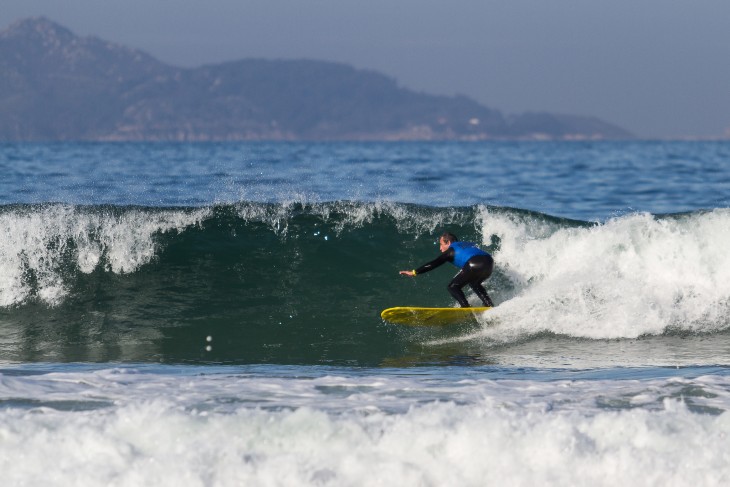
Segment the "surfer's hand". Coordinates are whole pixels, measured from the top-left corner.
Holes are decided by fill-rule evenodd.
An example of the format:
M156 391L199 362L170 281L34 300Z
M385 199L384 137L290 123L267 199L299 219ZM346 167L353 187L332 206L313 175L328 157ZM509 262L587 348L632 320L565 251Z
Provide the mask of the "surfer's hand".
M411 271L403 270L399 272L401 273L399 274L408 276L412 277L415 277L416 274L415 271Z

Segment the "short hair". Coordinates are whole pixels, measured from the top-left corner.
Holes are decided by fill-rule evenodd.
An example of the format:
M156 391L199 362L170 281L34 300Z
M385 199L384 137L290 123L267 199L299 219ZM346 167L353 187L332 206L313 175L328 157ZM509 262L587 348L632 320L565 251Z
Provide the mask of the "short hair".
M448 232L446 232L442 234L440 238L449 243L457 242L458 240L457 236L452 233Z

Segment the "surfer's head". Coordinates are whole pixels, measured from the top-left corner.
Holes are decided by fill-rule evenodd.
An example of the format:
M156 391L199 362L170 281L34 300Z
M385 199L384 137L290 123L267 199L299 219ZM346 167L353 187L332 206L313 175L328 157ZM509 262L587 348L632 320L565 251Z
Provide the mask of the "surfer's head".
M449 248L452 243L458 241L458 239L455 234L448 232L444 232L439 239L440 248L441 252L445 251Z

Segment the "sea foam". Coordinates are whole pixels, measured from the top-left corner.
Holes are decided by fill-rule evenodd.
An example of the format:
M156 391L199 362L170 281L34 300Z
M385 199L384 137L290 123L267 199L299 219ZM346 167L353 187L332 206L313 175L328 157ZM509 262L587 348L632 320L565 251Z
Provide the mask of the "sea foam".
M436 485L455 486L488 485L624 485L628 486L725 485L730 479L730 459L726 449L730 427L728 382L725 376L622 381L440 380L434 377L359 375L308 375L300 369L301 378L272 374L143 374L109 371L0 377L0 397L16 396L0 410L0 466L3 482L9 485L115 485L119 486L214 485ZM676 392L695 391L695 407ZM81 404L107 399L93 410L85 410ZM696 410L701 403L715 408Z
M546 332L584 338L632 338L675 330L686 332L712 332L727 329L730 324L730 254L726 249L730 236L730 212L723 210L659 217L648 214L634 214L612 219L602 224L586 225L568 225L512 214L497 213L482 207L480 214L482 233L487 244L493 236L500 241L495 256L498 270L512 286L508 291L495 289L495 295L501 303L488 317L509 324L502 327L485 328L484 334L491 339L512 340L520 336Z
M63 264L71 261L73 272L91 273L100 265L113 273L130 273L153 258L157 249L156 234L172 231L182 232L186 228L200 223L211 211L206 209L189 212L166 210L151 212L135 209L118 212L85 209L81 207L60 204L28 207L8 207L0 213L0 308L24 302L31 295L50 305L59 304L68 292L66 279L69 267Z

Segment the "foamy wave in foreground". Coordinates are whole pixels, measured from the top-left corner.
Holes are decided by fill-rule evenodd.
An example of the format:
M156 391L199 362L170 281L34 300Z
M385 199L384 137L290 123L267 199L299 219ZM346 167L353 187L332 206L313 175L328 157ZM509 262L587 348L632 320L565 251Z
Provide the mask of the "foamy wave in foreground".
M312 409L274 412L243 410L228 416L210 416L182 411L167 402L154 402L120 408L110 413L53 413L37 414L3 413L0 417L3 481L10 485L138 486L339 485L463 486L476 485L599 485L614 486L728 485L730 469L726 451L730 420L727 414L717 417L695 415L670 402L664 412L626 411L592 416L533 415L481 405L432 404L415 408L403 415L389 416L377 413L364 417L337 417Z
M141 375L105 371L20 377L0 377L0 468L4 485L142 486L333 485L469 486L474 485L606 485L643 486L728 485L730 465L726 446L730 432L728 381L724 376L622 381L441 380L380 376L322 376L297 379L271 376Z
M651 334L660 334L673 329L692 332L712 332L727 329L730 324L730 255L727 251L727 243L730 239L730 211L724 209L676 216L658 217L647 214L636 214L613 219L603 224L569 227L515 214L496 213L483 207L480 215L482 232L487 243L493 235L500 240L499 249L495 254L498 268L515 288L488 317L509 325L485 328L487 338L503 341L543 332L590 338L631 338Z

